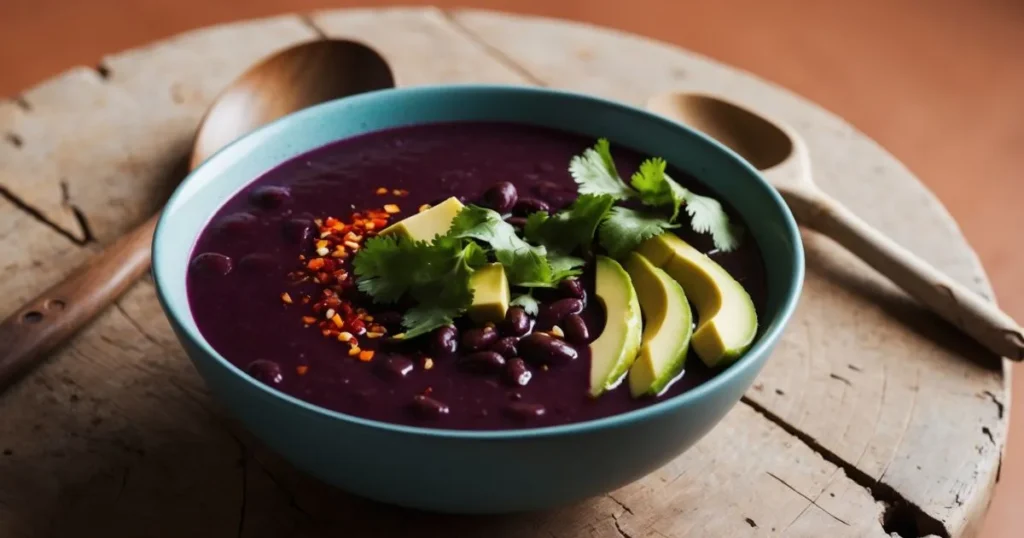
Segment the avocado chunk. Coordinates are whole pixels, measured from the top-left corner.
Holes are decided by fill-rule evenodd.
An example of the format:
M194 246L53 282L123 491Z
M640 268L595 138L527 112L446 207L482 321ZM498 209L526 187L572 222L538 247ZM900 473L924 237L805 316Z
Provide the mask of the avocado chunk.
M698 324L693 334L691 345L702 361L710 367L724 366L736 360L751 346L757 331L757 316L752 299L745 289L718 264L672 233L665 233L644 241L636 251L656 266L661 268L679 283L698 313Z
M496 323L504 319L510 300L509 286L503 266L498 263L493 263L477 269L470 278L470 288L473 292L473 301L467 313L477 323L491 322ZM391 234L406 237L415 241L432 241L437 235L445 235L450 228L453 220L464 206L456 197L450 197L441 203L422 212L404 219L382 230L380 235Z
M633 397L660 395L684 373L685 362L693 330L693 318L688 301L681 286L664 271L636 252L632 252L626 257L625 266L636 290L644 319L644 325L640 351L629 372L628 382Z
M470 277L470 286L473 291L473 301L468 310L468 315L475 323L482 324L487 322L498 323L504 319L509 306L510 296L509 285L505 273L503 264L498 263L491 263L476 270Z
M450 228L454 217L465 207L456 197L450 197L441 203L424 211L408 217L380 231L380 235L393 234L405 236L415 241L431 241L438 235L445 235Z
M604 329L600 336L590 344L591 357L590 378L590 396L595 397L600 396L604 391L614 388L620 383L634 361L640 346L642 319L637 295L629 276L619 263L605 256L596 256L596 282L595 295L603 306L606 313L606 321Z

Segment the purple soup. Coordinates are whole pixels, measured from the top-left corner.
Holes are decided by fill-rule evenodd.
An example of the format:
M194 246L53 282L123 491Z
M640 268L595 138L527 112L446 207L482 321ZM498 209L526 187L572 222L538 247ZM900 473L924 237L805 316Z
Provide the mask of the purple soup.
M523 215L538 209L557 211L577 199L577 187L568 171L569 160L594 144L592 139L560 131L519 124L468 122L423 125L380 131L333 143L285 162L248 185L228 201L209 222L195 244L187 284L190 307L201 334L225 358L264 384L310 403L339 412L385 422L446 429L487 430L548 426L590 420L638 409L685 392L717 374L691 353L681 378L658 397L633 398L624 383L596 398L588 396L589 346L604 328L605 313L594 295L593 264L588 262L579 278L533 293L540 304L540 319L512 306L505 321L489 325L459 317L452 326L416 338L400 339L405 304L379 304L353 286L352 262L367 239L386 227L453 196L467 203L499 208L508 222L521 227ZM674 232L724 267L747 290L760 314L764 304L764 267L759 251L748 233L738 249L726 253L716 252L710 239L683 226ZM578 300L579 318L562 324L563 345L576 352L576 359L548 366L521 360L524 333L543 330L545 310L568 299ZM617 145L614 158L622 176L628 178L646 156ZM672 170L672 177L695 192L708 192L682 171Z

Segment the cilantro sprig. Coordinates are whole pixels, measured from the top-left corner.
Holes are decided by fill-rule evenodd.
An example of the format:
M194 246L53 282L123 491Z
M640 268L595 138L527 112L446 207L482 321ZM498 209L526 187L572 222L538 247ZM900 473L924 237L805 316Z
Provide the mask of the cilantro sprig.
M441 236L429 243L392 235L370 238L353 261L358 288L379 303L395 303L407 296L416 303L403 317L406 339L424 334L438 327L452 323L472 303L473 295L468 283L473 271L488 262L486 252L476 243Z
M611 196L617 201L637 199L644 205L657 208L668 208L671 217L663 220L669 225L675 222L682 207L690 219L690 226L697 232L711 235L716 248L722 251L731 251L738 247L742 230L738 225L731 223L720 203L712 198L696 194L682 186L665 173L666 163L662 158L646 159L631 177L629 187L619 175L612 159L608 140L601 138L594 146L573 159L570 164L570 173L576 182L581 193L603 194ZM629 222L641 215L619 212L617 218L623 226L616 226L624 233L629 230L651 230L653 215L643 215L644 222ZM607 235L623 241L612 243L616 250L626 244L636 245L641 241L621 235ZM613 250L602 239L602 243L609 251Z

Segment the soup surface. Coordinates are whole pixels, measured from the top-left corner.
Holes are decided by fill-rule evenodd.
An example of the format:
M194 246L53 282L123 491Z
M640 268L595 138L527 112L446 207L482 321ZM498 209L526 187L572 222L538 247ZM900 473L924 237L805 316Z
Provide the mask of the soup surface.
M546 426L590 420L641 408L689 390L717 374L690 352L683 375L658 397L632 397L625 382L595 398L588 394L590 351L588 344L570 343L578 358L551 367L518 362L521 371L510 373L512 358L493 376L459 366L468 352L464 337L481 326L464 317L456 320L453 341L463 341L454 354L444 354L437 332L399 341L404 304L380 305L351 285L332 295L321 275L353 273L352 262L367 239L381 229L453 196L469 204L480 202L490 187L508 181L517 189L518 207L536 208L538 200L554 211L575 201L578 188L567 168L571 159L593 145L594 140L556 130L512 124L475 122L421 125L377 132L333 143L283 163L242 189L219 210L196 241L187 284L191 311L203 336L226 359L277 390L328 409L385 422L450 429L503 429ZM759 312L764 305L764 269L758 248L749 238L729 253L717 252L710 238L683 225L674 232L724 267L750 294ZM585 295L583 317L591 343L603 330L606 314L595 297L592 261L578 278ZM629 177L647 156L616 146L614 159L623 177ZM581 295L572 284L534 292L543 309L555 301ZM322 237L359 221L359 233L332 238L330 253ZM691 190L707 192L688 175L675 170L671 176ZM351 246L346 257L334 256L335 239ZM504 321L491 329L500 338L508 335ZM312 259L329 259L326 269Z

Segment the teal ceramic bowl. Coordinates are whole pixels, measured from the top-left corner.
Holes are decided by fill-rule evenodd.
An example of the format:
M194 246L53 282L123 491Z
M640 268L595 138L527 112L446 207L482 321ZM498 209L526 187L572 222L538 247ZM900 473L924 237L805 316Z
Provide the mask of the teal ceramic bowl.
M384 90L329 102L284 118L233 143L196 169L174 193L160 219L154 243L154 274L161 302L180 341L214 396L256 436L299 468L325 482L366 498L424 510L459 513L494 513L544 509L609 492L646 475L681 454L714 427L737 402L763 366L795 308L803 280L803 253L795 221L780 197L749 164L717 142L673 122L631 107L587 96L546 89L473 85ZM186 297L186 272L191 249L207 221L235 192L283 161L333 141L376 130L418 123L459 120L485 120L530 123L598 137L664 158L704 182L741 214L766 260L768 298L758 340L744 357L712 380L684 394L635 411L591 421L554 427L508 431L459 431L411 427L368 420L323 409L264 386L227 361L199 333Z

